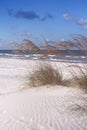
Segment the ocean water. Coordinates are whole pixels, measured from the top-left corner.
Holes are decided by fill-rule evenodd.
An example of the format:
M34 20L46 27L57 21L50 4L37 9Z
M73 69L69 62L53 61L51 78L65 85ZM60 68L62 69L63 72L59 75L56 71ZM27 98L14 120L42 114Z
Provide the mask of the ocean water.
M19 57L19 55L15 54L13 50L0 50L0 58L10 58Z
M21 55L17 53L15 52L17 51L11 50L0 50L0 58L11 58L24 59L31 59L36 56L38 55L33 54L29 54L29 53L22 55Z
M78 61L76 62L82 61L87 62L87 50L83 51L79 50L74 50L67 52L69 51L64 50L60 51L65 55L63 56L55 55L51 55L50 53L49 57L49 61L50 60L55 61L60 61L58 60L63 61L68 61L66 60L71 61ZM16 54L14 50L0 50L0 58L15 58L19 59L17 58L22 59L31 59L38 60L36 59L40 60L38 59L45 59L46 60L47 59L48 60L46 57L44 57L42 58L41 55L42 54L32 54L28 53L23 55Z

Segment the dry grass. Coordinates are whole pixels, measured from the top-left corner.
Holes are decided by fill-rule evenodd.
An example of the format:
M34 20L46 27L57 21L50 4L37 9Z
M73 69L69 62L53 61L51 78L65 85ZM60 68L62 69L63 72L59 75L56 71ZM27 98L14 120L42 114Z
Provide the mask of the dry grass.
M41 64L37 65L37 69L34 69L32 73L27 75L27 78L28 84L26 85L36 87L38 86L49 85L67 85L68 81L69 80L63 79L63 77L61 69L57 68L58 67L54 68L48 61L48 63L46 62L42 63L44 62L40 63Z
M72 77L71 82L71 86L80 88L81 89L85 91L86 93L87 91L87 65L86 64L82 64L82 66L78 65L74 64L76 65L71 66L69 72L71 73Z
M27 75L28 86L30 81L31 86L35 86L46 85L50 84L53 85L64 85L76 87L76 86L87 91L87 66L83 65L85 66L82 67L75 65L73 70L71 67L71 71L70 69L73 78L69 81L70 80L63 79L62 71L61 70L57 68L55 69L49 64L42 64L42 62L39 66L37 65L36 64L37 69L33 70L33 72L32 73ZM45 55L46 58L49 58L49 54L54 55L55 55L61 58L61 55L64 58L66 58L66 54L61 50L66 50L71 57L78 55L78 53L76 54L71 50L81 50L81 55L85 56L85 60L87 57L87 37L80 35L73 35L71 40L66 41L62 42L56 42L44 39L45 41L44 45L42 46L42 50L38 47L31 41L26 39L23 40L21 44L16 43L12 43L17 49L22 51L22 52L24 55L26 51L32 54L32 52L34 53L38 52L38 53L42 54L42 59ZM80 73L76 74L76 71L77 67L79 72ZM67 67L66 70L68 67L67 65ZM82 61L81 62L82 64Z

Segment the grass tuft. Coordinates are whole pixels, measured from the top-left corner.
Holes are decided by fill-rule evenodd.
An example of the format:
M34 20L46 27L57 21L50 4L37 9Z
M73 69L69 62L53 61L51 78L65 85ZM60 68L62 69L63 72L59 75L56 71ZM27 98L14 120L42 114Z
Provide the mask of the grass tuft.
M40 63L37 67L37 69L33 70L33 72L31 74L27 75L27 80L29 81L28 84L29 85L34 87L46 85L66 85L68 81L65 79L63 79L63 76L60 68L60 71L59 68L56 67L55 69L50 63L47 63L43 62L45 63Z
M74 87L77 87L84 90L86 93L87 91L87 65L85 64L82 65L84 66L74 65L74 68L71 68L71 72L72 76L73 77L71 81Z

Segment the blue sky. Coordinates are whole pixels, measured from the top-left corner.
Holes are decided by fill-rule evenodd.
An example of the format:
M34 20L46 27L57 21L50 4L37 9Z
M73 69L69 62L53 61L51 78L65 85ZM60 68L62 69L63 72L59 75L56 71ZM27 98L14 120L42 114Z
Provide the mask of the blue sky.
M71 34L81 34L86 36L87 34L87 0L2 0L0 3L0 49L9 48L7 44L10 42L8 41L14 41L21 40L24 38L33 38L40 38L40 39L44 37L55 41L67 39L69 38ZM38 43L39 42L35 43L38 44Z

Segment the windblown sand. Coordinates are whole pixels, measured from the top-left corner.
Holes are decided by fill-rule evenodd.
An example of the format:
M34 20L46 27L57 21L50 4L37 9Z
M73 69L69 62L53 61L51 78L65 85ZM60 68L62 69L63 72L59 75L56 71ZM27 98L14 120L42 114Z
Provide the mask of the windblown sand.
M59 86L55 86L48 88L47 86L35 88L23 89L25 81L25 76L27 73L27 67L31 72L33 67L35 68L38 61L36 61L30 60L30 61L18 59L12 59L0 58L0 130L87 130L87 94L82 91L81 90L67 87ZM56 62L57 65L61 65L64 71L64 76L69 76L68 72L66 71L64 63L58 63ZM51 64L55 65L55 62Z

